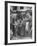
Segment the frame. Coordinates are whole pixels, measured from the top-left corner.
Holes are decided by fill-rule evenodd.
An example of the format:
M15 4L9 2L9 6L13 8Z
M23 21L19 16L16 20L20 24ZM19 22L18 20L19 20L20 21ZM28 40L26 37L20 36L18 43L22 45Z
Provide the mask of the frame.
M30 44L30 43L36 43L36 3L30 3L30 2L16 2L14 1L13 3L12 1L5 1L5 45L12 45L12 44ZM10 36L10 31L11 29L10 28L12 28L11 26L11 18L10 17L14 17L10 15L20 14L21 13L21 15L29 15L30 13L31 15L34 15L32 16L33 19L30 19L30 20L27 19L26 22L28 22L28 21L31 23L31 21L30 20L32 20L32 30L31 31L32 31L32 35L31 36L32 39L30 39L28 38L29 40L26 39L23 39L23 40L16 40L14 39L15 38L14 35L17 36L17 33L14 33L14 28L13 28L13 32L11 32L11 33L14 33L14 35L13 35L14 38L12 39L12 37ZM23 38L21 36L23 36L22 33L20 33L19 37ZM24 11L23 10L20 10L20 9L23 9L25 7L25 10ZM13 11L11 12L12 9L13 7ZM19 9L19 7L21 8ZM29 14L27 14L29 12ZM31 12L33 13L31 14ZM28 33L28 31L26 31ZM18 38L18 39L20 39L20 38ZM15 24L12 24L15 25ZM23 34L24 34L24 31ZM26 36L26 33L25 33ZM19 5L19 4L21 4ZM16 10L16 9L18 9ZM30 9L28 10L28 9ZM29 10L31 10L29 11ZM30 12L30 11L32 11ZM25 14L25 13L27 13ZM20 21L22 21L20 20ZM18 8L17 7L18 7ZM25 12L26 11L26 12ZM28 12L27 11L28 11ZM17 25L17 24L16 24ZM19 30L19 29L18 29ZM21 31L21 30L20 30ZM32 30L33 30L33 31ZM27 36L28 37L28 36ZM11 37L11 38L10 37ZM16 38L17 39L17 38ZM13 39L14 39L14 40ZM18 42L17 42L18 41Z

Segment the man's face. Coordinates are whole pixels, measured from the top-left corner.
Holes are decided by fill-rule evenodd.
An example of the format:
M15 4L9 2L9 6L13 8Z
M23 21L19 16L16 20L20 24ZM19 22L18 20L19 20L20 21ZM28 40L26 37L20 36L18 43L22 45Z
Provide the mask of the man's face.
M30 13L27 13L26 16L28 18L30 18Z

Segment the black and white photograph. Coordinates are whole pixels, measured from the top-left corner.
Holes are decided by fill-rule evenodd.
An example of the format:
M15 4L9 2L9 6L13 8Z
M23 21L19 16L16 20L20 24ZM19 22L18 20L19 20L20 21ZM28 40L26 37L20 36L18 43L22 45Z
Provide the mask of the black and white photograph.
M7 25L8 23L7 27L8 25L7 30L7 35L8 43L22 43L31 42L35 42L35 15L36 17L35 12L35 3L30 4L32 3L29 4L28 2L28 4L24 3L24 4L20 2L21 3L15 3L17 2L13 3L7 3L7 18L8 18L7 22L8 20Z
M28 38L26 39L32 38L32 7L20 6L10 6L10 40L14 40L21 39L25 39Z

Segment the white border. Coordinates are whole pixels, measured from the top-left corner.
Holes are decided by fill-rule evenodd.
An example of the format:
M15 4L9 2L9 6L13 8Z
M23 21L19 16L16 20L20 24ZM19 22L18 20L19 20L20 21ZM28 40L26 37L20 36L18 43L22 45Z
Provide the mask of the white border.
M18 4L14 3L16 4L12 3L8 3L8 43L14 43L25 42L34 42L34 37L35 33L34 28L35 30L34 26L35 28L34 24L36 23L34 23L35 17L34 19L35 15L35 9L34 11L35 7L35 6L31 4ZM10 40L10 6L27 6L32 7L32 39L28 39L18 40Z

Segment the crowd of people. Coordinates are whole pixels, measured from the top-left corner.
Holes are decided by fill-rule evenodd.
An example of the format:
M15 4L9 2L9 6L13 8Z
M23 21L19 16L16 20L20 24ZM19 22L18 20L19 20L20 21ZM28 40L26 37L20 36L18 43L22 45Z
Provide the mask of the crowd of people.
M17 36L21 37L25 37L26 35L32 35L32 11L28 10L23 13L23 10L21 13L20 11L16 13L12 13L12 15L10 17L10 33L11 31L10 35L11 33L10 38L11 40L13 37L17 37ZM29 36L29 37L30 37L31 36Z

